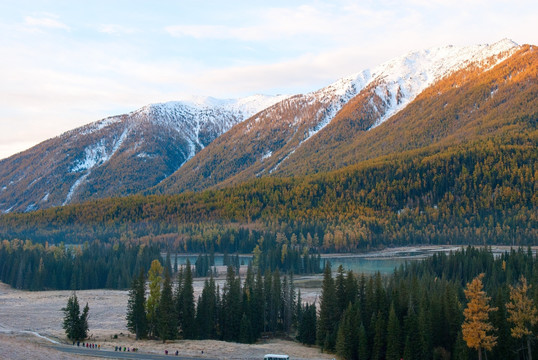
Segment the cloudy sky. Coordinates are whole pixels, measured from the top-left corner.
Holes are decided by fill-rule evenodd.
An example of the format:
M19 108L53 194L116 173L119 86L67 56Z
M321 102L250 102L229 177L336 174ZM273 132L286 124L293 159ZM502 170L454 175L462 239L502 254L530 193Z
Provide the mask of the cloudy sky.
M0 159L75 127L112 115L129 112L149 103L177 100L188 95L207 95L222 98L235 98L259 93L270 94L308 92L324 86L343 76L352 74L413 50L448 45L471 45L495 42L508 37L518 43L538 44L538 1L456 0L423 0L395 1L384 0L256 1L182 1L94 0L85 2L66 0L4 0L0 7Z

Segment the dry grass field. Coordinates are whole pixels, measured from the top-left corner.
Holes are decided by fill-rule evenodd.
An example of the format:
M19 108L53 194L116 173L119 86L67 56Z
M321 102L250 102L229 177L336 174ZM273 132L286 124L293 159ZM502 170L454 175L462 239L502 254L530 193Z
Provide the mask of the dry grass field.
M135 341L134 336L127 331L125 317L128 295L128 291L104 290L77 291L77 296L82 307L87 301L90 307L89 325L91 342L100 344L103 349L112 349L116 346L137 347L142 352L164 354L164 349L174 354L177 349L182 355L202 358L235 359L262 359L265 353L284 353L295 359L332 359L334 355L320 353L319 348L303 346L295 342L277 339L267 339L251 345L221 342L212 340L198 341L171 341L164 344L159 341ZM50 291L32 292L13 289L7 285L0 283L0 359L72 359L77 357L54 350L48 346L53 341L67 343L62 325L63 314L61 310L66 304L71 291ZM312 302L319 293L319 289L309 288L302 290L302 298ZM195 297L201 292L203 281L195 280ZM31 332L35 332L43 337L37 336Z

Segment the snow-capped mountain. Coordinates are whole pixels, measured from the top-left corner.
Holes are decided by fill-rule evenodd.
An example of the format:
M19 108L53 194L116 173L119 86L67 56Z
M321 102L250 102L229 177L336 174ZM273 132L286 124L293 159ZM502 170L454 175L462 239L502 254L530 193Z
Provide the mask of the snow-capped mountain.
M364 160L402 151L424 147L443 141L463 141L472 134L492 134L505 128L502 121L512 121L534 115L528 109L536 109L533 104L516 111L518 104L536 100L530 87L537 83L532 69L536 68L536 48L531 46L520 46L509 40L503 40L494 44L463 47L449 46L413 52L339 80L324 88L305 94L272 97L254 96L237 100L222 100L205 97L193 97L182 101L148 105L131 113L103 119L44 142L24 152L0 161L0 212L25 211L99 198L140 193L177 193L236 183L257 177L274 175L289 176L334 170Z
M269 106L286 98L286 96L267 96L257 95L236 100L222 100L209 97L195 97L182 101L149 105L128 114L110 117L70 131L21 153L0 161L0 212L27 211L91 199L132 194L153 186L176 170L217 137L238 123Z
M442 79L462 69L474 67L479 71L485 71L511 56L520 47L511 40L503 40L494 44L465 47L449 46L414 52L388 61L372 69L365 70L340 80L322 89L308 94L291 97L270 107L232 129L221 137L157 187L157 192L178 192L188 190L197 190L216 185L240 181L283 171L284 166L289 169L284 173L292 175L298 163L304 161L308 164L310 154L327 152L341 145L342 140L353 138L360 131L368 131L379 126L392 116L403 109L425 90ZM354 108L348 119L349 127L336 131L326 131L326 127L330 126L347 108ZM308 149L309 156L304 155L304 149ZM317 172L314 165L310 171Z

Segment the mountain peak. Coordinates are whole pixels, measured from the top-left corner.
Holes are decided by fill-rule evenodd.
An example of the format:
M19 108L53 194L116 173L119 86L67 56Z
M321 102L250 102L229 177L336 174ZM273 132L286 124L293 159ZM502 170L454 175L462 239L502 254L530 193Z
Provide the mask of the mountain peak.
M3 161L0 170L0 212L31 210L101 197L126 195L146 190L158 184L157 192L195 190L272 173L294 173L299 161L308 158L308 165L316 169L316 157L324 151L331 154L341 145L351 141L360 134L376 133L384 129L369 132L406 107L428 87L462 69L476 70L478 74L489 70L522 48L510 39L503 39L495 43L471 46L446 46L411 52L341 79L321 89L302 95L254 95L237 99L222 99L206 96L191 96L175 101L151 104L127 114L106 118L71 131Z

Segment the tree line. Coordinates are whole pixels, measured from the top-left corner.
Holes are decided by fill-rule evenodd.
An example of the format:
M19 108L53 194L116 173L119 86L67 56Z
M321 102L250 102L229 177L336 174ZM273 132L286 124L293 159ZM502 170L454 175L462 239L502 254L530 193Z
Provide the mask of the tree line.
M126 242L118 242L113 244L96 241L90 244L68 246L62 243L58 245L40 244L34 244L29 240L23 241L15 239L10 241L6 240L0 242L0 281L10 285L15 288L29 290L72 290L106 288L113 289L124 289L129 288L132 279L140 269L148 268L154 259L160 259L160 247L154 244L134 244Z
M377 360L386 359L437 359L458 360L488 357L496 359L530 359L537 348L533 340L538 330L538 313L535 305L538 300L538 259L530 250L516 249L495 257L489 248L477 249L469 247L449 254L436 254L422 261L413 261L399 267L389 276L356 274L339 267L334 275L329 262L324 269L321 294L315 303L304 303L291 275L283 275L278 271L261 273L250 265L244 280L238 277L232 266L228 267L226 280L221 289L212 277L207 278L200 296L195 301L192 283L192 270L189 264L178 273L175 287L168 271L155 260L146 276L142 271L132 284L127 313L128 328L140 338L150 337L165 340L181 338L188 339L216 339L249 343L257 340L264 334L291 336L306 344L317 344L324 351L333 352L343 359Z
M277 268L273 273L267 269L262 277L261 271L255 271L250 263L243 282L237 274L232 265L228 266L225 282L221 289L212 275L204 281L204 287L199 297L195 301L193 286L193 271L189 260L178 272L174 286L168 267L162 265L158 260L154 260L147 274L141 272L133 282L130 290L126 317L128 329L136 334L136 338L157 338L163 341L180 338L187 339L215 339L247 343L251 343L259 339L262 333L285 334L290 332L297 325L298 315L302 308L300 297L296 291L292 275L282 275Z
M469 248L448 255L438 254L424 261L408 263L395 271L393 275L386 278L377 275L369 278L359 277L357 281L339 269L334 280L330 274L330 269L325 271L321 297L317 333L317 343L324 349L335 352L343 359L448 359L480 359L484 356L496 359L530 359L536 347L532 340L537 332L538 314L535 304L538 299L538 261L531 251L512 251L495 258L489 249L480 250Z

